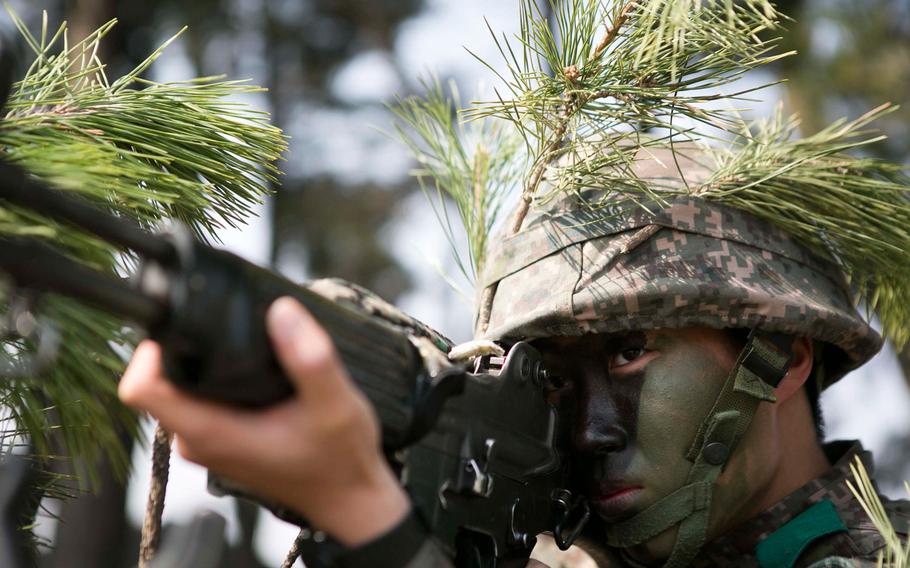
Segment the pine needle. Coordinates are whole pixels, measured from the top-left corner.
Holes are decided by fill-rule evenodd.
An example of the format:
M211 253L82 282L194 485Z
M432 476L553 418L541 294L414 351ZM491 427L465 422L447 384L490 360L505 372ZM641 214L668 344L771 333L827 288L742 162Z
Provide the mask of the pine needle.
M771 53L777 40L761 39L759 33L776 27L779 16L767 0L751 0L747 2L686 0L565 0L551 3L552 23L535 0L522 0L520 7L520 32L512 39L490 30L492 38L508 69L505 73L494 72L502 82L494 100L476 102L457 113L475 129L493 140L479 151L467 152L466 130L456 122L453 101L442 95L439 84L428 84L426 98L401 101L397 114L406 127L398 130L421 164L418 176L432 176L439 191L456 201L471 245L470 267L475 271L482 265L489 233L507 195L520 191L521 206L510 224L517 231L532 201L548 199L563 191L575 191L578 168L606 171L604 162L592 169L591 158L608 147L612 153L610 163L631 166L641 130L663 128L683 137L689 132L673 125L681 116L727 131L739 126L732 112L702 109L700 105L724 98L715 91L755 68L788 55ZM487 171L480 162L489 154L490 172L478 187L476 171ZM611 176L611 180L645 189L625 173ZM545 180L556 179L555 189L539 192ZM553 163L569 164L554 176ZM468 263L458 259L467 275ZM725 98L740 99L746 92ZM492 71L495 66L481 60Z
M902 539L895 529L880 499L872 481L860 458L856 456L855 463L850 465L853 476L853 481L847 480L848 487L872 522L875 528L885 541L884 549L879 553L878 563L879 567L885 566L889 568L910 568L910 535ZM908 495L910 495L910 485L905 484Z
M860 155L863 147L880 140L881 136L867 129L869 123L894 110L891 105L883 105L852 121L840 120L814 135L796 138L799 121L794 117L785 120L779 111L773 118L747 125L733 147L716 151L718 166L712 178L694 193L706 199L721 201L774 223L818 253L835 261L850 279L859 301L878 314L886 335L900 348L910 337L910 320L907 309L910 304L910 191L910 181L903 166Z
M465 126L459 122L460 100L454 84L450 85L450 95L446 95L438 81L434 79L422 81L427 93L423 98L414 97L398 101L392 108L398 119L395 129L417 158L419 168L413 172L417 177L447 235L462 273L469 281L473 281L478 271L482 268L489 237L508 191L515 185L521 173L521 162L516 158L521 141L499 125L491 124ZM447 198L454 202L468 237L470 260L462 259L457 251L454 230L449 223L445 207ZM431 178L436 186L433 190L425 186L426 178Z

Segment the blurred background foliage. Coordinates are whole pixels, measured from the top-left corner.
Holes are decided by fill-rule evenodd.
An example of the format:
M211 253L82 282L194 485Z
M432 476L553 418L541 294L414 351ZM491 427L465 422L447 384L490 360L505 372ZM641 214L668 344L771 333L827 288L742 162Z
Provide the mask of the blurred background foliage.
M890 137L874 149L876 155L900 162L907 162L910 145L910 80L910 3L899 0L867 0L860 2L845 0L785 0L777 3L783 11L796 21L789 24L781 47L785 50L796 49L800 55L781 60L779 75L788 78L785 103L790 110L801 114L805 131L813 133L840 116L855 117L885 101L891 101L903 105L901 109L876 125Z
M413 286L415 277L391 248L389 235L408 217L401 209L418 189L409 176L404 150L363 126L366 121L387 129L388 117L383 105L394 93L406 95L417 88L416 75L425 69L408 67L408 61L420 61L420 54L406 54L397 40L403 26L419 25L423 16L448 4L477 12L466 20L481 28L486 3L451 0L159 0L150 3L126 0L20 0L11 3L27 21L38 23L41 9L47 10L52 22L68 19L73 36L82 37L113 17L121 21L103 45L111 77L129 70L184 23L190 28L181 41L182 59L167 63L180 71L173 79L226 73L230 78L247 78L270 89L256 104L272 113L274 123L292 136L283 182L271 204L271 262L294 277L333 275L352 280L395 302ZM785 109L801 113L806 132L813 132L840 116L855 117L886 100L904 105L878 125L890 138L873 149L876 154L905 164L910 161L910 2L903 0L780 0L778 4L794 21L789 23L782 49L797 49L801 55L784 59L773 72L790 79L782 88ZM63 567L130 566L135 560L137 532L124 521L125 483L107 474L99 490L62 506L54 551L43 558L43 566ZM241 534L227 567L263 566L253 552L256 510L240 507ZM893 442L903 446L883 462L883 475L902 476L903 457L910 454L910 436ZM477 63L471 77L457 69L439 69L444 80L453 74L467 93L484 73ZM449 51L462 51L458 29L448 31ZM910 355L903 353L904 374L910 377Z

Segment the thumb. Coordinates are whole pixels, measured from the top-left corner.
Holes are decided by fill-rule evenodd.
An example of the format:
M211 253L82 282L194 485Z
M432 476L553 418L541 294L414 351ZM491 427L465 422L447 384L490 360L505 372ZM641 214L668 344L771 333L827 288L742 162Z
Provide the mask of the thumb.
M353 386L338 356L331 338L306 309L295 298L283 297L275 301L269 308L266 318L267 328L280 363L300 396L307 404L330 405L333 401L346 394Z

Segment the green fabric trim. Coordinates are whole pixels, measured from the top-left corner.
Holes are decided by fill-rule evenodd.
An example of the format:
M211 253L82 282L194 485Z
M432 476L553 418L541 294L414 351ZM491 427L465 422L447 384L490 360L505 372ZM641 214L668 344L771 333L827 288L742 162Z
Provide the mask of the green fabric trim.
M705 460L703 452L700 452L696 461L689 473L687 483L700 482L708 486L707 501L702 508L694 510L680 525L674 546L664 568L683 568L689 565L706 541L708 525L710 518L710 502L713 495L713 485L726 463L710 464ZM742 417L751 422L752 413L757 405L757 401L751 401L751 408L745 410L745 416L738 410L727 410L714 414L707 429L703 442L706 446L712 443L721 443L728 447L733 447L738 436L738 426Z
M710 504L711 482L685 485L652 505L628 521L611 524L607 529L606 534L607 543L612 547L625 548L640 544L663 532L669 528L679 523L695 511L703 509Z
M735 409L744 414L731 450L749 427L758 402L763 400L770 402L776 401L772 388L757 375L744 366L744 362L752 352L763 358L768 365L784 370L787 361L774 351L761 336L759 330L753 330L746 345L740 353L730 375L720 391L711 410L701 425L687 453L687 459L694 462L705 445L704 436L712 416L725 410Z
M761 568L791 568L808 545L819 538L838 532L847 531L846 527L838 514L833 503L829 500L824 500L817 503L778 529L759 543L755 550L757 559Z
M776 397L774 393L774 388L757 375L744 367L740 366L734 385L734 391L746 394L756 399L771 402L776 402Z

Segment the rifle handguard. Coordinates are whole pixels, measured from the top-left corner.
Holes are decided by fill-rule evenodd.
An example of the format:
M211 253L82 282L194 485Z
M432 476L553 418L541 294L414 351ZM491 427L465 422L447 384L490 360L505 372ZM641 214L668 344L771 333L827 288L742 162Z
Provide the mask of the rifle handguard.
M192 239L187 230L179 226L171 235L177 251L176 262L163 264L153 260L142 265L137 275L138 290L167 306L167 312L149 331L150 337L162 345L166 374L177 386L205 398L248 407L266 407L292 395L293 389L275 355L264 324L267 309L278 297L291 296L301 302L331 337L347 371L375 407L382 426L384 447L394 450L423 435L432 425L431 415L419 415L419 409L440 406L445 397L458 391L458 385L446 380L445 393L435 394L435 383L414 340L419 337L438 344L437 353L443 353L451 343L365 291L338 280L328 286L324 281L313 289L295 284L278 274L255 265L225 251L214 249ZM369 298L358 305L356 297ZM334 288L335 299L327 298Z

